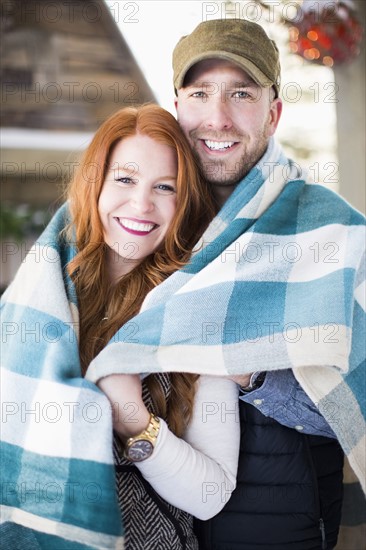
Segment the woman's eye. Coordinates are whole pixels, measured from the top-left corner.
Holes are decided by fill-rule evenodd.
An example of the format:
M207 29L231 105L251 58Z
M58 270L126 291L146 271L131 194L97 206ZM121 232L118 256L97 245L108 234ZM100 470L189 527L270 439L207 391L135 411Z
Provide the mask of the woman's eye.
M175 193L175 189L173 186L165 184L158 184L156 187L157 190L166 193Z
M126 184L132 184L135 182L129 177L121 177L119 178L115 178L115 181L119 183Z

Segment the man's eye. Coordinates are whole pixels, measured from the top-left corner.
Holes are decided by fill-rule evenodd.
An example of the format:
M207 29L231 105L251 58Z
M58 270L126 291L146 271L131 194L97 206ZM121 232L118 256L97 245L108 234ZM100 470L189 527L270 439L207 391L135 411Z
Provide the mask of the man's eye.
M245 99L250 98L250 94L248 92L244 91L237 91L233 93L233 97L237 99Z
M199 97L197 98L205 97L205 93L202 91L196 91L198 92L193 92L191 95L191 97Z

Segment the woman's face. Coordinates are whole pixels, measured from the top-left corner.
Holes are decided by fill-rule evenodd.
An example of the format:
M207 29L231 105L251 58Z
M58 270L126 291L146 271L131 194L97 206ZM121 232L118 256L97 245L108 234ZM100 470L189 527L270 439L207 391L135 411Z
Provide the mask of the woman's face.
M174 149L145 135L137 134L118 142L114 148L98 204L99 215L103 226L104 239L112 252L107 260L111 275L119 276L128 272L144 258L156 250L164 239L176 210L177 157Z

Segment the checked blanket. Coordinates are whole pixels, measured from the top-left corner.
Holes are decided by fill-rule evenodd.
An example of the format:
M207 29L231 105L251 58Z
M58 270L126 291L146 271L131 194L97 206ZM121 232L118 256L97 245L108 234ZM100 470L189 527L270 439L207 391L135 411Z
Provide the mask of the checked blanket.
M52 540L63 540L64 548L123 548L123 538L115 494L112 452L112 428L108 402L93 383L109 373L179 371L224 375L292 368L298 381L316 404L335 432L365 490L365 218L338 196L321 186L307 182L300 169L285 157L277 143L272 138L266 154L238 186L196 246L190 263L148 294L139 314L120 329L107 346L91 363L85 379L81 379L77 348L77 305L71 282L65 275L64 267L75 252L72 243L65 243L60 235L67 217L67 205L60 209L29 254L3 298L3 327L2 380L3 387L2 474L2 522L31 529L41 548L52 548Z
M74 289L63 268L75 253L73 246L66 244L60 234L67 222L67 210L64 205L56 214L42 235L27 255L14 280L4 294L1 307L2 323L1 386L2 395L1 458L1 516L0 537L6 548L79 550L94 549L124 549L123 530L116 492L113 455L112 419L108 400L94 384L81 376L77 342L78 318Z

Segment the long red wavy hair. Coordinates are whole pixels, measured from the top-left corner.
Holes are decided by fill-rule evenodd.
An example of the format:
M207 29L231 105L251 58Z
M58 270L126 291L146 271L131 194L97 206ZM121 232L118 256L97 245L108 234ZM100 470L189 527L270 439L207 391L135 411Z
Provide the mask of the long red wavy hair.
M68 265L68 271L76 286L80 317L80 357L83 373L85 373L91 360L102 350L119 328L137 314L147 293L189 260L192 248L214 215L214 204L207 185L201 176L197 162L177 121L169 112L154 104L121 109L106 120L98 130L86 151L68 187L67 192L72 222L68 230L69 239L74 239L78 253ZM147 136L173 148L177 157L178 172L177 177L177 208L169 230L161 247L149 256L111 287L107 276L105 258L107 247L103 238L103 230L98 211L98 202L114 147L119 141L138 133ZM171 373L171 397L167 403L156 375L151 375L145 380L159 414L167 420L171 428L177 435L181 435L189 422L192 412L197 375L184 373Z

